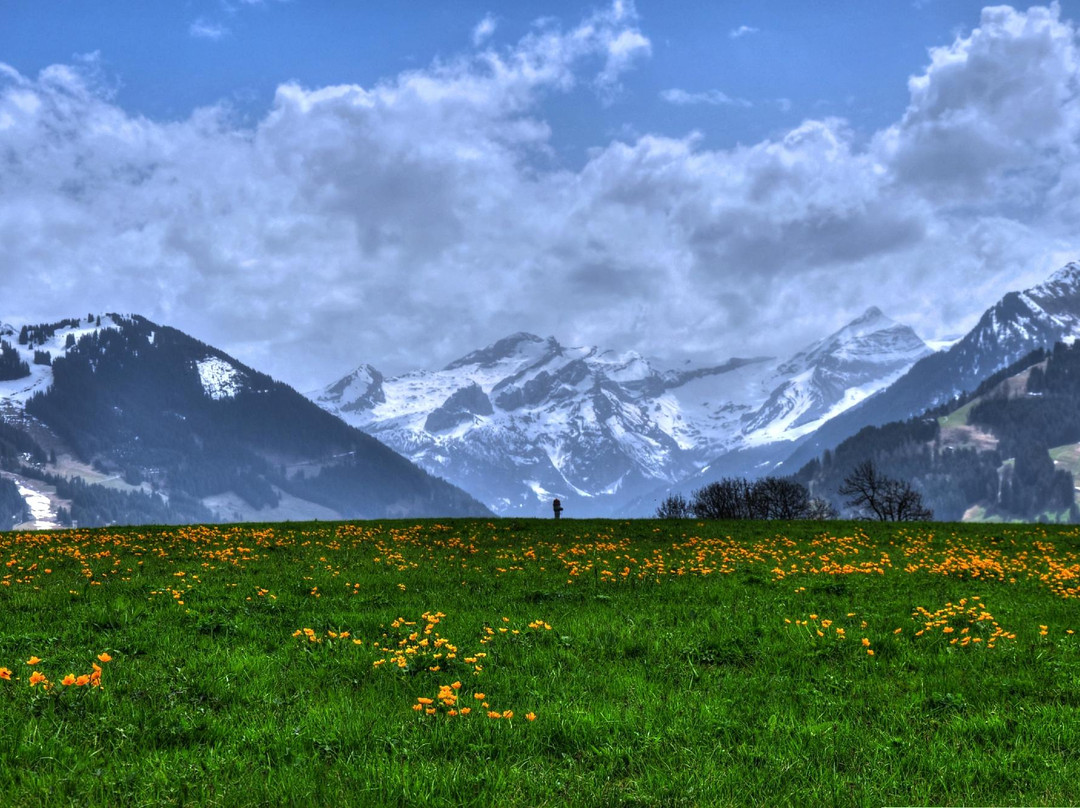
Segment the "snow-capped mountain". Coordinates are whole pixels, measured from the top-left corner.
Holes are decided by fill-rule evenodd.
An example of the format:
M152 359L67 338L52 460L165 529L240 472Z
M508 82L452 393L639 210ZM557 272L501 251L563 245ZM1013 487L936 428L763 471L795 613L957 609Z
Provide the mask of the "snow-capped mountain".
M928 346L908 327L890 320L876 307L871 307L861 316L839 331L816 343L778 368L780 373L791 378L777 386L747 425L748 443L753 445L797 438L812 431L826 421L854 405L897 378L915 362L930 352Z
M983 380L1038 348L1050 348L1057 342L1073 343L1080 335L1080 262L1066 265L1041 284L1020 292L1009 292L984 313L974 328L948 349L923 358L892 385L860 406L851 409L824 425L784 462L784 468L794 470L864 427L908 419L947 402L962 393L974 390Z
M697 472L718 455L738 449L794 440L889 383L930 349L910 330L873 308L849 325L783 362L767 357L732 359L717 366L666 368L633 352L619 353L594 347L565 347L555 340L520 332L458 359L439 371L415 371L388 379L368 364L312 395L317 404L380 439L416 463L464 488L498 513L548 514L552 498L559 497L574 515L611 515L623 504L660 485L673 484Z
M365 518L486 515L489 511L465 493L419 469L381 443L332 416L295 391L214 348L173 329L136 316L107 315L15 329L0 325L0 474L51 504L53 522L62 522L64 514L84 525L110 523Z

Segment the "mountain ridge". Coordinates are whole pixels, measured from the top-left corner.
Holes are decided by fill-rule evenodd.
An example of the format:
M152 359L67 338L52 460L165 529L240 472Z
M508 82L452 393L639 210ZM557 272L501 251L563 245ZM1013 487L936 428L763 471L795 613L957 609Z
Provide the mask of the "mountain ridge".
M1009 291L983 313L973 328L949 348L921 359L893 384L824 425L783 461L783 469L794 470L863 428L914 417L926 410L943 405L965 392L974 390L982 380L1038 348L1051 349L1056 342L1070 343L1080 337L1080 263L1070 262L1052 274L1046 281L1022 291Z
M4 422L51 444L56 460L20 457L5 459L7 470L55 487L60 497L76 497L70 516L84 525L99 522L116 512L123 519L151 518L156 521L256 520L264 510L280 513L284 501L296 518L485 515L489 511L460 490L418 468L376 440L317 407L292 388L179 331L135 315L110 314L85 322L78 318L22 330L12 349L31 362L24 377L0 383L0 409ZM71 472L87 490L74 485L65 472Z
M782 362L773 357L732 358L709 366L667 368L632 351L620 352L593 346L565 347L556 339L519 331L451 361L439 371L417 370L387 378L368 363L309 396L321 406L370 433L430 471L436 471L475 494L497 513L545 514L556 496L579 515L611 515L623 503L661 484L677 482L705 466L715 456L740 447L792 440L816 421L856 402L929 350L913 331L872 307L849 324Z

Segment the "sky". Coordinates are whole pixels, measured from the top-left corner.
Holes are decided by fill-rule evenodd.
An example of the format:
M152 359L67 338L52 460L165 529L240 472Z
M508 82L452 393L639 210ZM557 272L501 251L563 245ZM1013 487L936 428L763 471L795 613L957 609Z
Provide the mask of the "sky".
M735 0L719 3L655 0L599 2L432 0L357 3L340 0L0 0L0 320L17 325L101 312L137 313L187 332L304 391L324 386L365 362L387 374L436 367L516 331L553 335L564 344L631 350L668 362L720 363L733 356L789 355L876 305L929 340L962 333L1005 292L1034 285L1080 254L1080 0L1023 9L952 0Z

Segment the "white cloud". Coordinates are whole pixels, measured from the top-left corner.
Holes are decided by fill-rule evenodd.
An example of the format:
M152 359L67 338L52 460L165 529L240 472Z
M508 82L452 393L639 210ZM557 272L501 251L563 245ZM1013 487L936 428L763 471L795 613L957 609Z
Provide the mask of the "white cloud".
M660 97L665 101L674 105L683 106L703 104L708 105L727 105L745 107L753 106L750 102L744 99L734 98L719 90L715 89L694 93L678 88L672 88L661 92Z
M1072 158L1077 137L1075 33L1052 9L987 10L978 29L931 54L929 67L911 82L911 104L900 120L867 139L839 119L809 120L754 145L708 150L700 137L633 136L599 146L578 170L553 161L543 99L578 86L609 93L650 48L630 5L616 4L567 29L540 24L513 47L475 51L367 86L279 87L270 111L251 128L238 124L225 107L196 110L186 121L163 123L128 114L87 79L87 67L53 66L32 78L0 65L0 297L0 320L48 320L90 310L137 311L184 329L302 388L316 386L364 360L389 371L437 365L522 327L565 340L714 359L798 348L875 302L928 334L951 332L1006 290L1035 279L1076 247L1080 170ZM965 162L964 145L982 158Z
M475 46L479 46L489 39L495 32L497 25L496 20L488 13L474 28L472 34L472 41Z
M746 25L740 25L740 26L729 31L729 38L735 39L754 34L759 33L760 29Z
M909 80L910 104L901 121L878 135L878 148L904 181L934 187L934 192L960 204L987 199L994 205L1008 198L1020 205L1035 201L1062 168L1076 158L1080 121L1078 66L1080 62L1074 25L1061 20L1057 5L1021 13L1005 5L983 9L980 25L968 37L958 37L950 46L931 49L927 71Z
M220 24L211 22L201 18L191 23L189 27L189 33L192 37L212 40L217 41L229 33L229 29Z

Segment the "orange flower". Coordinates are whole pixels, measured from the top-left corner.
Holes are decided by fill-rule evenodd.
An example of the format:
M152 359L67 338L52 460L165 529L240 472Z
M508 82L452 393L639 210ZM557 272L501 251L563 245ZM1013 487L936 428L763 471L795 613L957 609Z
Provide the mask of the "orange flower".
M60 683L65 686L70 686L76 684L76 678L74 674L68 673Z
M31 686L34 686L39 683L43 682L47 684L47 680L44 674L43 675L40 671L36 671L32 673L29 681Z
M530 721L535 721L536 717L535 713L531 712L530 712L525 715L526 720Z
M38 664L41 660L38 656L31 656L26 662L25 664L30 665L34 665Z
M498 719L502 718L502 714L496 711L488 711L488 717L492 719Z
M418 697L417 702L423 705L431 705L434 700L430 698L426 697Z
M486 698L485 694L477 692L478 693L474 693L474 698L477 700L482 700Z
M2 667L0 670L0 680L11 680L11 672L7 667Z
M464 707L460 709L460 714L463 716L467 715L471 712L471 708L467 707Z
M75 681L75 686L81 687L86 685L90 683L91 677L85 674L77 677Z
M106 663L112 661L113 658L106 652L104 652L97 657L101 662Z

